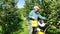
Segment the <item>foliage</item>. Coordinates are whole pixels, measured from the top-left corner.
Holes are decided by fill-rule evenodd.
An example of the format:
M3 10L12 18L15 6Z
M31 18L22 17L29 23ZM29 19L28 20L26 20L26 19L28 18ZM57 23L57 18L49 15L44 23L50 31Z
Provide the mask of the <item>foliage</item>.
M47 18L48 20L45 22L49 25L51 25L47 30L46 32L49 34L59 34L60 32L60 0L25 0L25 3L24 8L18 9L16 5L18 0L0 0L0 34L28 34L29 32L29 30L26 25L27 25L28 21L28 19L26 20L23 18L27 18L29 14L30 11L34 9L32 8L36 5L40 7L39 11L41 15ZM1 5L1 3L2 3L2 4Z
M24 3L26 3L24 8L25 10L24 14L25 12L27 16L28 14L29 16L29 12L34 8L32 7L36 5L40 7L39 11L41 15L46 17L48 20L47 19L46 23L52 26L53 24L54 26L55 27L56 27L56 30L55 30L54 29L53 27L52 31L53 29L54 31L50 32L50 33L54 34L53 33L56 34L57 34L57 32L58 28L60 30L60 17L59 19L60 15L60 0L28 0L30 1L26 0L26 2ZM48 32L51 31L51 29L50 31L49 28L52 28L50 27L47 29L49 30ZM59 31L59 32L60 32L60 31ZM55 32L55 33L54 33L54 32Z
M0 1L4 3L0 6L2 9L0 9L0 27L1 25L0 29L0 31L1 29L0 34L15 34L13 33L17 34L14 32L18 31L22 31L20 30L24 31L21 29L23 29L21 24L23 24L20 22L24 21L20 18L22 16L18 16L19 14L17 12L18 8L16 6L17 2L16 4L15 0L6 0L2 1L4 0Z

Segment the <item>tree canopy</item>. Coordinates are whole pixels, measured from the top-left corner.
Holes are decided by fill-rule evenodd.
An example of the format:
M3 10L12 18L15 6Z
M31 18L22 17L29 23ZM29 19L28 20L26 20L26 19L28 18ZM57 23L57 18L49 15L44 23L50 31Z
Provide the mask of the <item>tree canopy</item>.
M39 6L40 7L39 12L40 14L48 19L49 20L45 21L48 25L50 25L46 32L49 34L60 34L60 0L25 0L25 3L24 8L19 8L21 9L17 8L16 4L17 5L18 0L0 0L0 34L28 34L29 33L29 29L27 27L28 20L28 16L31 10L33 10L34 5L35 6ZM24 19L27 18L26 20Z

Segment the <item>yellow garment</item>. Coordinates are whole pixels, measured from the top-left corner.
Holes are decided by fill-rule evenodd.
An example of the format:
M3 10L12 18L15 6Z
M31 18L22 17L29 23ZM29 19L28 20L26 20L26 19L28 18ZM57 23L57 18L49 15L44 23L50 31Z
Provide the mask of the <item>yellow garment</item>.
M38 34L44 34L44 32L38 32Z
M34 21L33 19L32 23L32 27L38 27L38 21Z

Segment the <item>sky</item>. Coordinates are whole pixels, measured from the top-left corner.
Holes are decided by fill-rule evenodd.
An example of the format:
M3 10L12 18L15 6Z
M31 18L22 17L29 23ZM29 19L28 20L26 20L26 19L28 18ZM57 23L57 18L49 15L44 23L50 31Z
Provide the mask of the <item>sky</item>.
M19 0L17 4L18 8L23 8L25 3L25 1L23 0Z

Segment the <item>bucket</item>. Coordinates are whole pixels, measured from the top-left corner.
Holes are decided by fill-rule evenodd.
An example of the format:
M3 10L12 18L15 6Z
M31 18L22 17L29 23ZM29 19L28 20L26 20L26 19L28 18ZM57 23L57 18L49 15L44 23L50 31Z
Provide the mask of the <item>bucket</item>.
M32 27L38 27L38 21L33 20L32 23Z
M44 32L38 32L38 34L44 34Z

